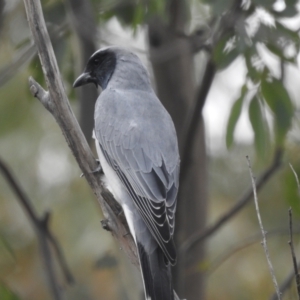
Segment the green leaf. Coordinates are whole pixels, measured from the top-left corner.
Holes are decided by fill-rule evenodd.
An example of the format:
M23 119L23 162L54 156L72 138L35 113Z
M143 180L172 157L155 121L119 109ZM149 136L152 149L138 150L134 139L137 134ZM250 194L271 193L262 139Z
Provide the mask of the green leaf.
M259 157L263 159L267 158L270 143L269 141L269 137L268 126L264 116L260 102L256 94L252 99L249 106L249 117L254 133L254 141L256 150Z
M232 146L234 138L234 132L236 125L237 122L241 113L243 101L247 91L248 91L246 84L245 86L244 84L241 90L241 94L240 97L236 100L232 107L228 121L227 125L226 138L226 144L227 148L230 148Z
M266 80L262 81L261 86L261 91L264 98L266 102L274 114L274 118L275 124L274 124L276 143L278 145L282 145L284 141L286 135L291 125L294 112L294 107L292 103L288 93L286 89L280 80L275 79L271 82L267 82Z
M299 39L299 35L297 31L294 31L286 27L279 22L275 22L276 27L278 32L279 32L281 37L285 37L285 38L290 40L296 44L297 45L297 49L299 52L299 43L300 45Z
M219 41L214 49L213 54L213 59L217 66L219 70L225 69L227 67L237 58L240 53L236 47L230 50L229 51L225 50L227 43L230 39L232 37L228 36Z
M277 56L285 61L287 61L295 64L296 63L297 63L296 59L294 57L290 58L286 58L284 55L283 51L277 46L271 43L266 43L266 47L269 48L267 49Z
M258 54L256 49L253 45L253 47L249 48L245 51L244 57L246 65L248 71L247 75L254 83L258 83L260 81L261 77L261 73L258 72L252 64L252 57L258 56Z

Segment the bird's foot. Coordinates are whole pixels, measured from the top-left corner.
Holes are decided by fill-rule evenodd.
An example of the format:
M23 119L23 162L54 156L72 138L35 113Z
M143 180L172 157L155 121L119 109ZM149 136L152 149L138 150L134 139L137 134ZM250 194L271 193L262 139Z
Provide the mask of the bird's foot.
M94 174L97 173L104 174L99 160L97 158L96 160L98 164L97 168L93 171L90 173ZM81 173L80 178L84 177L85 176L84 173Z
M93 171L90 173L96 174L94 173L98 173L103 174L103 170L100 163L99 159L96 159L96 160L98 164L97 168Z
M102 228L105 230L110 231L111 231L111 229L109 225L109 221L106 219L105 219L101 221Z

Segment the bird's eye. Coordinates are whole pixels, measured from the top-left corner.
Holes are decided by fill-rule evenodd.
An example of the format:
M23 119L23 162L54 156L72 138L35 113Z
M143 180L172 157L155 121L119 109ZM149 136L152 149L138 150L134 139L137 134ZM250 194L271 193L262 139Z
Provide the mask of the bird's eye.
M99 59L95 59L94 61L94 65L99 65L100 61Z

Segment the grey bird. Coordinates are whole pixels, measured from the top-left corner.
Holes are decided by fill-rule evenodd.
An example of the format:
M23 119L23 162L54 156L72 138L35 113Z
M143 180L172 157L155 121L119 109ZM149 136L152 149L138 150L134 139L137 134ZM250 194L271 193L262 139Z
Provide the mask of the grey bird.
M84 72L78 77L73 86L77 87L89 83L93 83L101 87L102 91L96 102L94 118L95 122L94 132L98 157L109 187L117 201L121 204L132 235L137 246L146 300L174 300L170 266L176 264L176 252L173 240L177 194L179 183L179 168L180 162L176 132L171 117L159 100L151 86L148 72L136 55L122 48L114 47L109 47L95 52L88 61Z

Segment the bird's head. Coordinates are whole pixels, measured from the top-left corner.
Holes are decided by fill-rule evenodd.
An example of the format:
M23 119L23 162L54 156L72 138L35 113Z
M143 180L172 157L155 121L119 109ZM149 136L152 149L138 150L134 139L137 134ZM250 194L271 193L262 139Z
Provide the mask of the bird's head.
M105 89L115 69L116 65L116 60L117 60L115 51L111 48L105 48L107 49L102 49L94 53L90 58L83 73L76 79L73 85L74 88L84 85L88 83L94 83L97 88L98 84L102 89Z
M114 46L99 50L92 55L88 61L84 72L76 80L73 85L73 87L78 87L88 83L94 83L97 87L98 85L104 90L109 84L115 88L126 89L138 89L149 90L151 87L149 76L147 71L138 57L138 56L126 49Z

